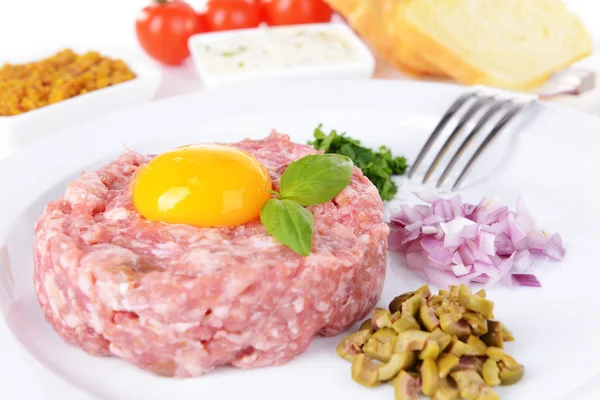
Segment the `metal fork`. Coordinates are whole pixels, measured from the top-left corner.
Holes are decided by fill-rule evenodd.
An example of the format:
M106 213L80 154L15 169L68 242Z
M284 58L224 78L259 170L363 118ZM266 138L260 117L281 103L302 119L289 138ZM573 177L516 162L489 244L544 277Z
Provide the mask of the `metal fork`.
M475 122L474 126L470 131L443 171L436 184L438 188L443 184L459 160L471 143L487 123L495 116L499 117L497 121L463 168L450 190L454 190L459 187L473 167L476 161L507 124L523 110L540 99L546 99L562 95L577 95L593 88L595 76L592 72L579 69L571 69L556 76L538 95L518 96L487 88L468 92L458 97L443 116L427 140L410 169L408 175L409 179L413 177L431 148L450 121L464 106L468 107L444 143L423 177L422 184L427 183L452 144L469 122ZM477 112L485 110L482 114Z

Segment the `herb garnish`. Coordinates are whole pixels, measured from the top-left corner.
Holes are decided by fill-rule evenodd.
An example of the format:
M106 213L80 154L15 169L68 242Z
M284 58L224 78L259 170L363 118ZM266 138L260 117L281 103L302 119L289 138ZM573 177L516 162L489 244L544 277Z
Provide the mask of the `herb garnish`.
M354 163L377 188L382 200L392 200L397 192L397 186L392 179L392 175L400 175L404 174L407 168L406 158L402 157L393 157L391 152L386 146L381 146L378 151L373 151L372 149L361 146L360 141L347 137L345 133L339 134L334 129L327 136L321 129L322 125L319 125L314 132L314 136L315 140L308 143L318 150L322 150L326 153L340 154L349 157Z
M313 214L304 207L324 203L332 199L350 184L353 168L352 160L345 156L334 154L318 154L307 156L291 163L280 178L280 193L275 192L276 197L269 200L262 208L260 214L261 221L269 234L273 236L280 242L302 256L309 256L311 249L313 230Z

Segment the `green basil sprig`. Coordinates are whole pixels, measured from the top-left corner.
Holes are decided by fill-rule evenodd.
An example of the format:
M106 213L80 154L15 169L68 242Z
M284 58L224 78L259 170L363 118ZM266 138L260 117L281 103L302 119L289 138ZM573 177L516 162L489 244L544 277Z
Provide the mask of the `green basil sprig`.
M308 256L311 251L314 219L312 213L303 207L320 204L331 200L350 184L354 164L350 158L336 154L319 154L307 156L290 164L281 177L280 182L280 193L274 193L278 196L269 200L261 209L260 218L268 233L274 237L280 242L302 256Z

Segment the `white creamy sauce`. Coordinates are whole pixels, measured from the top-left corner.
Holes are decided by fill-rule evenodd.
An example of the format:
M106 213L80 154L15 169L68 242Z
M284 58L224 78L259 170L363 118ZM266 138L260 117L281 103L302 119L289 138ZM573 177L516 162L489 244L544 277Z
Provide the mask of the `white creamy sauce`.
M354 47L340 34L326 30L308 30L274 31L267 30L254 35L234 37L198 45L207 71L215 75L228 75L259 71L282 70L296 67L319 66L348 63L360 60L359 55Z

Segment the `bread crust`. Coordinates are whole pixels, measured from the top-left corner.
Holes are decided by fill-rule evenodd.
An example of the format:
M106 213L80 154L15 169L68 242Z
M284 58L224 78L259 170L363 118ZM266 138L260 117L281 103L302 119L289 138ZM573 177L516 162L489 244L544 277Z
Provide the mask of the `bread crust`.
M378 0L325 0L331 7L346 18L349 23L371 46L379 54L397 69L411 76L435 76L439 77L447 76L422 56L419 51L409 44L395 28L395 22L389 19L386 15L395 14L394 10L402 4L398 1Z
M527 91L539 86L549 79L552 74L591 54L592 50L591 39L587 33L585 49L561 65L557 65L526 81L518 80L509 81L489 74L436 40L410 21L406 15L407 7L419 0L326 0L333 8L343 15L359 34L384 58L395 67L409 75L422 76L449 77L462 84L469 85L486 85L513 90ZM580 21L583 31L586 27Z
M566 62L551 69L546 73L536 76L527 81L514 81L512 82L501 80L489 75L442 44L436 41L430 36L420 30L412 24L405 18L403 18L403 23L397 25L402 27L402 35L411 38L411 42L415 47L420 49L422 56L429 62L441 70L445 71L449 77L464 85L484 85L511 90L526 91L533 89L540 86L550 78L552 74L566 68L573 63L591 54L591 41L587 51L575 56Z

